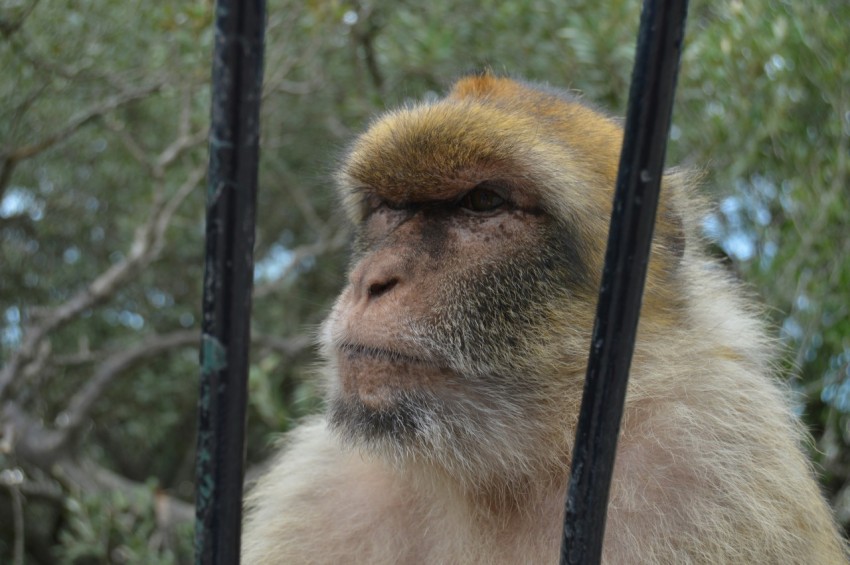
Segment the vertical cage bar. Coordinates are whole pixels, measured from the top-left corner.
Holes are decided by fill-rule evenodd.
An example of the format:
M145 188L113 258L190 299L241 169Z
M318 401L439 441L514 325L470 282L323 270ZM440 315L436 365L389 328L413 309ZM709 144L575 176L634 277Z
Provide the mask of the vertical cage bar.
M198 565L239 563L242 498L245 451L244 440L246 412L254 235L259 138L259 110L262 90L265 0L218 0L216 6L215 39L212 72L212 98L207 200L206 250L203 305L200 391L198 403L198 434L197 438L195 560Z
M633 351L657 205L687 12L687 0L645 0L643 5L624 136L610 227L608 244L572 461L570 483L567 492L561 554L561 565L588 565L600 563L609 491L631 360Z

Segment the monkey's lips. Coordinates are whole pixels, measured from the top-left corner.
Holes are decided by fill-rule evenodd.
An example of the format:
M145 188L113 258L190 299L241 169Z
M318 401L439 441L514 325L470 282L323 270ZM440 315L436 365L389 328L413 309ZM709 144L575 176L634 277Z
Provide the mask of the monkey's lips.
M344 344L337 349L337 359L338 371L343 393L358 397L365 404L375 409L388 408L402 395L424 389L432 390L444 385L453 372L448 368L427 360L391 350L355 344Z

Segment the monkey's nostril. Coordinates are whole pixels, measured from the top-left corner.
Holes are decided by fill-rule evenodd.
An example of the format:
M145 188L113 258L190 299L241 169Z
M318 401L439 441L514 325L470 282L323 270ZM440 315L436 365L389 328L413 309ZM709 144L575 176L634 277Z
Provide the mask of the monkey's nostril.
M369 298L376 298L386 293L392 289L399 282L398 278L392 278L384 282L374 283L369 286L368 291Z

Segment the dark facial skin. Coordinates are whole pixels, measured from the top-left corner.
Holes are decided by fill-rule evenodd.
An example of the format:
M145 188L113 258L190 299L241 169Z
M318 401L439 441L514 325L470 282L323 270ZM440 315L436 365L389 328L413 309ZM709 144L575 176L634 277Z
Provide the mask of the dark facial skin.
M532 194L487 181L450 199L414 201L386 201L376 193L367 194L368 212L358 231L349 281L327 325L333 341L332 355L339 380L330 399L331 424L341 433L366 445L422 448L423 453L433 453L438 438L478 434L487 424L489 414L499 410L507 397L525 417L536 410L536 352L544 339L526 337L550 335L549 315L576 300L576 290L588 286L579 248L567 230L540 207Z

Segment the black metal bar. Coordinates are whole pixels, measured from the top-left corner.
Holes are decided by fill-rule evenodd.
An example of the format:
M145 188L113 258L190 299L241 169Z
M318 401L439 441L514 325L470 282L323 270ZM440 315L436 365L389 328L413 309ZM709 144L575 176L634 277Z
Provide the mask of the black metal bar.
M576 435L569 488L567 493L561 555L561 565L589 565L600 563L611 477L638 321L661 179L687 11L687 0L645 0L643 5L625 129L604 268L581 409Z
M257 173L259 150L259 111L262 87L265 10L265 0L217 0L215 42L212 76L212 101L207 203L206 254L204 285L200 384L196 472L196 507L195 560L198 565L239 563L243 479L245 451L244 442L247 390Z

